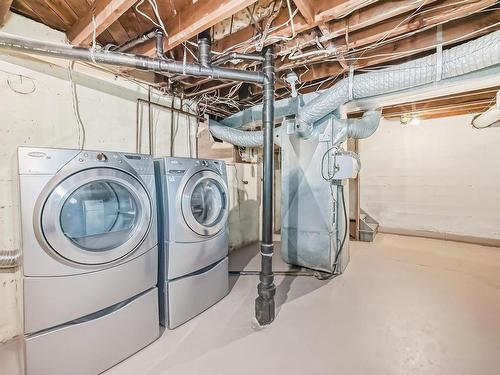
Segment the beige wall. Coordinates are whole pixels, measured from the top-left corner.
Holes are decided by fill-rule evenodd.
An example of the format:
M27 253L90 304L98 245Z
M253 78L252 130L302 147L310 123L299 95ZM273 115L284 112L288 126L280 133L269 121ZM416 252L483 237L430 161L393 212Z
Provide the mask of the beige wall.
M229 231L230 237L230 251L259 240L260 232L259 226L260 220L261 170L261 166L256 164L242 164L228 163L227 166L230 195Z
M380 127L372 137L360 141L360 151L362 163L361 180L361 207L376 218L383 227L417 230L496 239L500 239L500 201L499 197L500 185L500 128L477 130L470 126L471 115L460 116L423 121L418 125L400 125L399 121L382 120Z

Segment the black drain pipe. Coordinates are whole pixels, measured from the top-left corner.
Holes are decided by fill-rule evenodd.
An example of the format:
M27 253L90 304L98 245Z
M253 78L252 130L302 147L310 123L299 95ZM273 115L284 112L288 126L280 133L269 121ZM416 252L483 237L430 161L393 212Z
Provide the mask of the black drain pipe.
M273 50L271 46L264 49L263 72L240 70L220 67L210 64L210 45L205 33L201 38L200 64L186 63L159 58L108 51L96 50L65 45L43 42L0 33L0 49L11 50L24 53L119 66L164 73L170 73L188 76L201 76L219 79L249 82L263 85L263 117L264 141L262 234L261 252L262 258L258 296L255 302L255 313L257 321L262 325L270 324L275 319L275 306L274 297L275 293L274 276L272 268L273 244L273 226L272 222L273 214L274 147L273 143L274 113L274 59ZM163 55L163 49L159 47L157 52ZM161 41L163 35L158 35L157 42ZM254 60L261 60L253 56Z
M209 66L211 62L211 48L210 35L208 31L199 34L198 37L198 55L199 63L203 66Z
M275 317L275 303L274 298L276 288L274 282L274 276L272 268L272 259L274 250L273 239L273 207L274 151L273 137L274 127L274 61L273 48L270 46L264 50L264 57L263 70L264 74L263 95L263 110L262 114L264 145L263 151L264 155L263 160L263 193L262 228L261 261L260 283L258 285L258 296L255 302L255 315L257 320L260 325L266 325L271 323Z

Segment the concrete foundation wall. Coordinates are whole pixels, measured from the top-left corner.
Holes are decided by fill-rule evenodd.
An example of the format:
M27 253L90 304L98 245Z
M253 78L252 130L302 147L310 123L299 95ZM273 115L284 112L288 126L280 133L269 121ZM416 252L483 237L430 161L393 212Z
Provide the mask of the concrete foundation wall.
M382 227L427 231L493 239L500 239L500 200L498 196L500 189L500 148L498 144L500 137L500 127L481 130L473 129L470 125L471 115L460 116L422 121L419 125L409 125L403 126L397 121L382 120L380 127L372 137L360 141L360 152L362 161L361 184L361 207L378 220Z

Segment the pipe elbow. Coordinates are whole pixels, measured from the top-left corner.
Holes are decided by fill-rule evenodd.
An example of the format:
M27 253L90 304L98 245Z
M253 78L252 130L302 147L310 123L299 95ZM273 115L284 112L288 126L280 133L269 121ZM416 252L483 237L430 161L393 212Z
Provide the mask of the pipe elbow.
M381 109L373 110L366 111L363 115L361 119L352 119L348 120L347 125L347 133L348 137L356 139L362 139L367 138L374 134L378 127L380 122L381 116Z

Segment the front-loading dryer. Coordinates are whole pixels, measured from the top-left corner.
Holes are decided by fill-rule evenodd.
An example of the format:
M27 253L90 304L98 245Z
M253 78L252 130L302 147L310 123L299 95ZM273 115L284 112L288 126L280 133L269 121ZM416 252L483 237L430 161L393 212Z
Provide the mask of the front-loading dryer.
M160 318L162 324L170 328L174 328L185 322L214 304L228 293L228 254L229 242L228 225L229 201L226 166L223 161L173 157L166 157L155 160L159 216L159 270Z
M159 336L158 318L156 194L153 161L150 156L114 152L20 147L18 152L23 256L24 330L27 374L53 374L57 373L86 374L100 373L147 345Z

